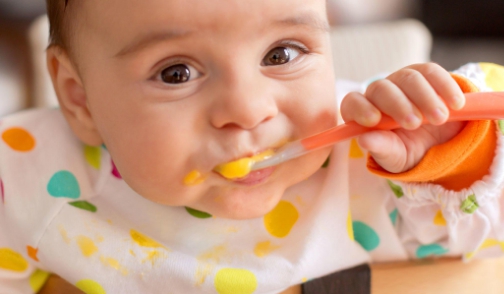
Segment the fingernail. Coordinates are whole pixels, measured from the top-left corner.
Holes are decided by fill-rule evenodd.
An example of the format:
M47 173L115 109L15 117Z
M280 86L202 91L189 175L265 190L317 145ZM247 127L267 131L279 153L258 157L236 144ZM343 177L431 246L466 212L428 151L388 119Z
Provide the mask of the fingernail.
M454 96L451 101L450 103L450 107L453 109L457 110L462 108L464 103L464 99L458 96Z
M444 108L437 108L431 113L430 120L429 118L430 123L435 124L443 122L446 118L448 114Z
M409 113L411 114L407 115L402 124L404 128L409 129L413 129L417 127L418 127L421 122L421 120L418 116L413 113Z
M376 111L367 111L365 117L365 122L367 126L375 125L376 124L379 117L380 113Z

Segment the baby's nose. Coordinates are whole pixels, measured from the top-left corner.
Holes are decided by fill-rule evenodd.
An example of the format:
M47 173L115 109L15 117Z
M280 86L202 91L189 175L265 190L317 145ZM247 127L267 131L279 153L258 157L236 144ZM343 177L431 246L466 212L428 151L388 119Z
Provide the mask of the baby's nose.
M262 123L266 122L275 117L278 113L277 103L273 94L267 89L266 85L258 85L255 87L252 85L241 85L243 86L234 85L221 92L221 96L218 96L211 111L211 122L214 127L219 128L237 128L249 130L254 128Z

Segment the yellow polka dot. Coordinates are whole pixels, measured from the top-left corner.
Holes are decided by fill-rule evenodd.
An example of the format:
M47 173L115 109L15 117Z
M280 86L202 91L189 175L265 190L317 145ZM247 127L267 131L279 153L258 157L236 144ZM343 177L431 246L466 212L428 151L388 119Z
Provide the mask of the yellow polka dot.
M356 139L352 139L350 145L349 157L352 158L356 159L358 158L362 158L364 157L364 153L363 152L359 146Z
M225 268L218 271L216 275L214 280L214 284L216 289L219 294L252 294L256 290L257 286L257 281L256 276L250 271L243 269Z
M139 245L143 247L156 248L164 248L164 246L149 237L146 236L139 232L132 229L130 231L130 235L133 240Z
M3 269L18 272L22 272L28 269L29 264L28 263L21 254L11 249L7 248L0 248L0 268Z
M75 284L76 287L82 291L87 294L106 294L106 292L100 284L92 280L88 279L83 279L85 280L81 280Z
M86 161L93 167L96 169L100 169L101 161L101 148L99 147L85 146L84 149L84 153Z
M478 249L478 251L481 250L498 245L500 245L498 240L494 239L486 239Z
M272 235L279 238L282 238L288 235L291 230L298 219L299 214L296 208L290 202L282 200L273 210L264 216L264 224L267 231Z
M2 138L7 145L14 150L18 151L23 152L31 151L35 146L35 140L31 134L27 131L21 128L11 128L3 132Z
M466 259L471 259L478 251L495 246L500 246L502 251L504 251L504 242L499 241L495 239L487 239L483 241L483 242L475 251L464 254Z
M35 293L39 292L39 291L44 285L50 275L50 273L40 270L36 270L30 277L29 282L31 287L34 292Z
M78 246L79 246L82 253L85 257L88 257L92 255L98 251L98 249L94 242L91 238L84 236L80 235L82 236L78 236L77 241Z
M504 91L504 67L495 64L489 63L478 63L485 74L486 78L485 81L487 86L491 88L495 91Z
M433 222L435 225L442 226L446 226L447 224L446 220L443 215L441 210L439 210L436 214L433 220Z
M280 246L274 245L272 245L270 241L264 241L266 242L261 242L257 243L254 249L254 254L259 257L263 257L268 255L273 251L279 248L280 248Z
M351 212L349 211L347 218L347 232L349 237L353 242L354 238L353 225L352 221Z

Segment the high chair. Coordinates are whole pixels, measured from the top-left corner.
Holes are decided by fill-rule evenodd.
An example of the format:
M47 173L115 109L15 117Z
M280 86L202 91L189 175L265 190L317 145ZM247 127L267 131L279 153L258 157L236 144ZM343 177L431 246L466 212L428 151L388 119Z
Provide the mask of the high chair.
M504 279L501 274L504 270L504 259L478 260L467 263L455 258L441 258L434 260L424 260L375 264L371 265L371 279L366 274L357 277L351 273L339 277L343 279L351 278L358 283L363 283L357 293L355 288L339 285L338 294L363 294L367 293L380 294L450 294L481 293L490 294L504 293ZM334 28L331 33L331 40L333 49L335 77L360 81L381 73L391 72L410 64L429 61L432 42L431 35L423 24L412 19L378 24ZM40 107L56 106L57 102L46 70L44 50L47 46L48 34L48 23L46 15L35 21L30 31L30 36L33 53L35 78L33 105ZM51 291L51 286L60 281L54 275L47 284L44 293L59 294ZM324 289L319 294L329 293Z

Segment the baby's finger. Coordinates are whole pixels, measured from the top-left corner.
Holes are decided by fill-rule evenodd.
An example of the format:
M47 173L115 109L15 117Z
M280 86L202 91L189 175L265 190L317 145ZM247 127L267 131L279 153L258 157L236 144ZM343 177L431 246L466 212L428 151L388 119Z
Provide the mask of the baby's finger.
M358 138L358 142L361 147L369 152L369 153L379 165L387 171L395 173L402 172L407 165L406 147L405 146L397 135L390 131L372 131L364 134Z
M408 68L404 68L394 73L387 78L399 87L412 103L415 104L422 113L428 119L431 124L438 125L444 123L448 118L449 111L443 100L438 95L431 85L419 71Z
M369 127L375 126L379 122L381 118L381 114L379 110L364 97L361 93L355 92L351 92L345 96L341 104L341 113L342 117L345 122L354 121L361 125Z
M449 72L437 64L433 63L426 63L424 64L417 64L407 67L418 71L422 74L434 89L440 97L444 99L445 103L452 109L457 110L461 109L465 104L465 97L462 91L458 85L455 81L451 76Z
M390 116L402 126L400 127L410 130L415 129L420 126L423 118L421 113L418 109L409 99L399 87L391 81L387 79L383 79L374 82L368 86L365 95L370 102L382 112Z

